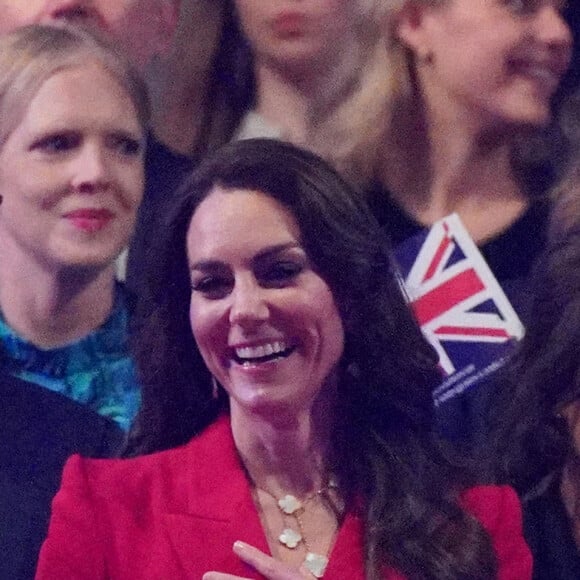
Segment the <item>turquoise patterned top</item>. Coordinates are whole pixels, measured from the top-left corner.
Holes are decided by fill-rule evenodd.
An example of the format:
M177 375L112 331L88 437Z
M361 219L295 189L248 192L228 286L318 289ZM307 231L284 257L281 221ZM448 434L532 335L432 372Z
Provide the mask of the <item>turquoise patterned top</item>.
M66 396L93 409L100 414L113 420L125 431L129 429L140 405L140 390L133 361L129 355L128 340L128 311L124 288L118 285L113 310L107 321L98 329L84 338L67 346L46 350L29 343L16 334L0 314L0 345L7 371L16 377L39 385Z

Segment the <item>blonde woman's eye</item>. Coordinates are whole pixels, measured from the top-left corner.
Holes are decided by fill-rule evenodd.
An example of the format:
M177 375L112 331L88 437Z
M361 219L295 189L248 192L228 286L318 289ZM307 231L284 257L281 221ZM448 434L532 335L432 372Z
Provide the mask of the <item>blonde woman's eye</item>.
M34 141L30 148L33 151L38 151L49 154L55 154L67 152L79 146L81 141L81 136L75 133L62 132L46 135Z
M111 135L109 139L109 146L117 151L121 154L127 156L137 156L142 152L143 146L141 141L129 135L121 134Z

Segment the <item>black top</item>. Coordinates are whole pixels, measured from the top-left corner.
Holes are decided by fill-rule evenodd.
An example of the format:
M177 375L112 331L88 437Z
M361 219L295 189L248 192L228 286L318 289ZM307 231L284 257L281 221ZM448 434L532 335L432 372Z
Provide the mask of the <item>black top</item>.
M19 380L0 370L0 579L20 580L33 578L39 551L47 530L52 499L59 487L62 469L67 458L74 453L95 457L107 457L115 455L120 451L124 442L124 433L117 424L75 401L37 385Z
M510 226L498 235L479 246L481 253L525 326L532 296L530 281L532 271L547 242L547 227L552 204L547 198L541 198L532 202L528 209ZM387 192L377 186L371 193L371 205L373 212L390 239L394 247L424 230L425 226L416 221L391 200Z
M525 326L527 321L533 296L531 279L534 268L546 244L548 222L552 203L544 197L533 201L527 210L509 227L498 235L482 244L479 248L500 285ZM465 444L468 448L485 447L489 432L489 410L496 399L499 384L491 378L478 384L440 405L437 410L437 418L441 433L452 441ZM378 185L371 192L371 209L395 247L426 228L410 216L390 199L388 193Z
M164 220L168 213L174 194L187 174L193 169L196 164L194 160L170 150L163 144L150 135L147 148L145 169L146 175L145 189L143 199L139 209L136 227L129 250L126 278L126 286L137 297L141 296L143 286L146 282L145 276L148 250L150 241L164 225Z
M559 494L559 480L557 480L542 494L534 498L523 502L524 528L525 537L532 552L534 561L534 580L580 580L580 555L576 546L567 515Z

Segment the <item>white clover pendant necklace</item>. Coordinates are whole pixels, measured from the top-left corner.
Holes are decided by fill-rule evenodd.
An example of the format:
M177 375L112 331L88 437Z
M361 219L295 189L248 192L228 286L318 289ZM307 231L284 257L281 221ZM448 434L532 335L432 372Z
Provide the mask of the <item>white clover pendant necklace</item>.
M330 481L326 486L311 494L301 501L295 495L287 494L279 499L267 490L260 488L264 492L275 500L277 506L285 518L290 517L294 521L297 530L285 525L282 531L278 537L278 541L288 549L293 550L302 545L306 550L306 555L303 564L315 578L322 578L328 564L328 558L327 554L321 554L314 552L311 548L304 531L304 527L302 516L305 510L305 506L316 497L327 496L330 489L336 489L336 483Z

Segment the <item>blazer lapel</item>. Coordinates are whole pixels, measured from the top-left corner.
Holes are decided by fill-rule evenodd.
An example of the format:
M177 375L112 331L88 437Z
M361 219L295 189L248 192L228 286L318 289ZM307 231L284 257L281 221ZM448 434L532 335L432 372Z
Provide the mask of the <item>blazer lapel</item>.
M184 510L169 510L162 515L162 524L185 577L198 580L204 572L212 570L257 579L262 577L246 565L231 551L235 540L242 540L269 554L267 542L252 497L251 491L235 450L228 417L222 417L201 435L190 442L187 450L190 461L180 468L188 471L181 481L188 488L182 492L188 496Z

